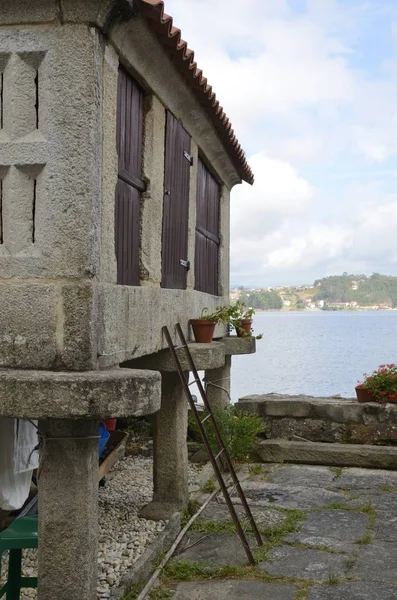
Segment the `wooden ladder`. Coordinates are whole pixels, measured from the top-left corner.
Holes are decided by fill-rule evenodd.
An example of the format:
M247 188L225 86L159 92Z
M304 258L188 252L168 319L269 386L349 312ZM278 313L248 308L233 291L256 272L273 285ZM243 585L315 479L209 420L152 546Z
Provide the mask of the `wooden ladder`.
M255 565L255 561L246 536L232 501L219 464L217 460L222 460L221 464L225 465L230 474L237 492L258 544L263 545L262 538L246 499L228 452L223 441L220 431L208 399L181 327L179 323L174 326L181 344L174 346L168 327L164 326L162 330L170 350L186 396L197 423L202 439L227 505L236 528L237 533L245 550L250 565ZM189 387L196 383L207 414L201 419ZM186 378L177 352L178 349L183 349L191 372L194 380L189 383ZM216 455L211 448L204 423L212 425L217 443Z

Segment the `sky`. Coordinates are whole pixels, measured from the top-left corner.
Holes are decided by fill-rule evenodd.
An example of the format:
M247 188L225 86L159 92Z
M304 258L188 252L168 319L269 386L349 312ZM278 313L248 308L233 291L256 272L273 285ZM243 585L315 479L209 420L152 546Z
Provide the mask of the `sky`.
M397 1L391 0L165 0L166 12L172 15L184 38L195 52L195 57L230 119L255 176L255 184L234 186L231 197L231 284L260 287L303 284L331 274L380 272L397 276L397 28Z

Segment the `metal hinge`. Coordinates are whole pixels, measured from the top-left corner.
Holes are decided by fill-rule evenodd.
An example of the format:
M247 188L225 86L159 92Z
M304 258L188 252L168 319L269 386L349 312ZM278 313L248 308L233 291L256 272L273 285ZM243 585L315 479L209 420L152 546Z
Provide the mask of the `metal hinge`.
M180 265L184 267L188 270L190 269L190 262L191 261L187 260L180 259Z
M193 165L193 156L192 156L186 151L183 152L184 157L188 160L191 166Z

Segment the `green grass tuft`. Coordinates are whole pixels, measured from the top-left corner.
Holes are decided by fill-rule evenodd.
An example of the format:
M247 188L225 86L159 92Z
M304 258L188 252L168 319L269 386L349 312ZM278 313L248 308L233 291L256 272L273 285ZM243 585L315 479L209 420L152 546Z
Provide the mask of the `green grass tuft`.
M250 477L253 477L259 475L263 472L263 468L262 465L258 464L256 465L249 465L248 468L249 473Z

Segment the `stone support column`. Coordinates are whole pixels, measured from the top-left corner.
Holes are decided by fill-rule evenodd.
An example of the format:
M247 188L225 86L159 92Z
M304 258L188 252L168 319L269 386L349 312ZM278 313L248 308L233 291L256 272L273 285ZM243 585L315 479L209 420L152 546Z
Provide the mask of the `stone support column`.
M97 579L98 485L98 440L93 437L98 435L99 422L84 420L62 420L48 419L39 422L40 431L48 438L44 443L40 459L39 496L39 549L38 596L40 600L96 600Z
M141 516L155 520L164 519L186 507L188 502L188 478L187 429L188 401L184 394L178 374L174 372L162 372L162 388L161 409L154 415L154 440L153 449L154 453L153 476L154 489L153 500L141 511Z
M209 369L205 371L205 378L207 386L207 396L212 409L215 410L222 410L230 404L230 395L231 383L230 379L231 373L231 356L227 355L225 358L225 366L215 369ZM210 385L210 381L214 383L214 385Z

